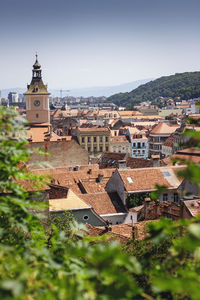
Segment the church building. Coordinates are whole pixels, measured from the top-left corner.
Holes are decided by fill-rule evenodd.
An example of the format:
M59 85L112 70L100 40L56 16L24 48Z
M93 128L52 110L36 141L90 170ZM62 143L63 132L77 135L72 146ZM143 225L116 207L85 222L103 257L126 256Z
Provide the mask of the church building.
M41 66L38 61L38 56L36 53L36 60L33 66L31 83L27 87L27 91L24 93L26 101L26 116L28 123L27 136L29 143L28 147L32 150L31 158L28 163L31 168L38 168L38 163L48 162L53 168L64 167L68 166L71 167L75 167L79 165L88 165L88 152L79 145L77 141L72 138L72 136L58 136L53 130L50 120L49 97L50 93L48 93L47 86L43 83ZM46 155L42 156L38 154L37 148L42 148Z
M50 121L49 101L49 97L50 93L48 93L47 89L47 85L44 85L42 78L42 73L41 66L38 61L38 56L36 53L36 60L33 66L32 75L32 79L30 85L27 86L27 90L26 93L24 93L26 101L26 116L27 120L31 123L49 123Z

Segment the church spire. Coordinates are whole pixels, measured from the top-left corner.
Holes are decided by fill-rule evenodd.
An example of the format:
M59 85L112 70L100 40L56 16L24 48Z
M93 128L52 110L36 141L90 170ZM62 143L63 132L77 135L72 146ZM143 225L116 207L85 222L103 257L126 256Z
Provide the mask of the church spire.
M36 59L35 62L33 66L33 71L32 69L33 74L32 78L36 80L40 80L42 78L41 73L42 69L41 71L41 66L38 61L38 55L36 51L35 57L36 55Z

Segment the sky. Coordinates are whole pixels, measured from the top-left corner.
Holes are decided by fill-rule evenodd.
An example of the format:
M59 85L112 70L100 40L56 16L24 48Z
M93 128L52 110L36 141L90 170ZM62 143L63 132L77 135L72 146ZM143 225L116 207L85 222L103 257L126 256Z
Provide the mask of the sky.
M194 0L52 0L0 0L0 89L15 87L25 87L30 81L36 50L42 68L44 81L52 89L58 88L67 89L100 86L110 86L147 78L153 78L188 71L200 71L200 0Z

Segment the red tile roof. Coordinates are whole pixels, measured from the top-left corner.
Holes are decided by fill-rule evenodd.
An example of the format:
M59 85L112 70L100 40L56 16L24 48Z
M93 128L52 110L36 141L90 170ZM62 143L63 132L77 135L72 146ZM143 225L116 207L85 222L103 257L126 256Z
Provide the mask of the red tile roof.
M181 126L175 125L171 125L167 123L161 122L153 128L150 133L151 134L171 134L176 131L176 129L180 127Z
M125 190L131 192L146 191L150 191L155 190L155 185L163 185L167 187L168 188L176 188L180 185L181 181L177 177L175 173L177 168L178 167L170 167L172 168L165 167L161 167L159 168L155 168L133 169L119 169L115 171L119 173L119 174L124 184Z
M123 213L127 212L119 197L117 193L109 193L103 192L105 193L85 194L84 194L78 196L82 199L95 210L97 214L101 215L106 214L112 214Z

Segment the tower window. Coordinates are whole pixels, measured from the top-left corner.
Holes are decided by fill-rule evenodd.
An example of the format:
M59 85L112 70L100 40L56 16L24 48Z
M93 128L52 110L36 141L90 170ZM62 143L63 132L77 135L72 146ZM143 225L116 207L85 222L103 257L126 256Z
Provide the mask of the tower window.
M39 116L38 112L36 115L36 118L40 117Z

